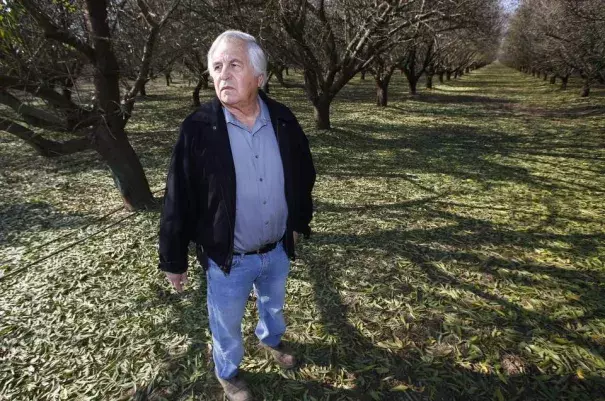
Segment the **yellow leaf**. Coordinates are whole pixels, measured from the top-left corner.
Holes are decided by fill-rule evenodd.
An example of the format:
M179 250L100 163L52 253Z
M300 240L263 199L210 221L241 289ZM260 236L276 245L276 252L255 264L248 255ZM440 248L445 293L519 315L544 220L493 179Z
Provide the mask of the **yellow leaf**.
M405 391L409 390L409 386L408 386L404 384L399 384L391 389L391 391L396 392L405 392Z
M581 368L578 368L576 372L577 377L581 380L584 380L585 378L585 377Z

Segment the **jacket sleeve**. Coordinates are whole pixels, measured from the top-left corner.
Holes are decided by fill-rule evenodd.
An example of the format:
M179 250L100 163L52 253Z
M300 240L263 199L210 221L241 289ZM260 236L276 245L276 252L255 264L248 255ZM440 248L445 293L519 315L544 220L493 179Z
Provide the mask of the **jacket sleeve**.
M310 223L313 215L313 209L312 192L316 178L316 172L311 153L308 139L297 121L296 120L297 127L300 134L298 143L299 147L298 151L300 167L298 180L299 190L299 198L298 202L299 206L298 216L298 220L295 224L294 230L302 234L307 238L311 235Z
M186 123L184 122L181 127L179 136L173 150L167 177L163 206L160 222L159 243L159 270L174 273L183 273L187 271L188 265L188 247L193 226L197 220L193 215L194 211L191 200L192 196L190 182L191 160L186 132Z

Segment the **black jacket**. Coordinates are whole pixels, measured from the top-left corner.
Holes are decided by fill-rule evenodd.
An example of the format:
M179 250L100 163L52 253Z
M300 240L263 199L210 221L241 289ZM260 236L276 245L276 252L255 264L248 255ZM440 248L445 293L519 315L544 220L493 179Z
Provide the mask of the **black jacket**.
M197 259L205 269L208 265L208 256L228 274L232 264L234 240L236 196L235 171L225 118L219 101L216 97L212 102L203 105L185 119L181 125L179 137L174 148L168 173L159 236L159 270L175 273L184 273L188 266L188 247L190 240L196 243ZM267 105L278 142L283 166L288 217L284 243L287 254L291 259L295 258L293 231L309 236L313 208L311 194L316 175L307 138L292 112L284 105L269 98L261 91L260 95Z

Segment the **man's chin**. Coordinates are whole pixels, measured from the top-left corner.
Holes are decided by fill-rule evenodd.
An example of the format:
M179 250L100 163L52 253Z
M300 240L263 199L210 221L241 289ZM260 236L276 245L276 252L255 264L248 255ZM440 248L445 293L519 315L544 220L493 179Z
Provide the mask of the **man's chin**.
M220 97L221 102L226 105L231 105L237 103L237 99L235 96L224 94L226 93L222 93Z

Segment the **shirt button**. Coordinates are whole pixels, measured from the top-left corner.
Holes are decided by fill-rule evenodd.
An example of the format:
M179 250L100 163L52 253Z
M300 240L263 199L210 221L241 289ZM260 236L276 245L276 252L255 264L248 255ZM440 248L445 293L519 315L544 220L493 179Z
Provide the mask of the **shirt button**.
M215 126L213 126L213 130L216 130L218 128Z
M255 158L258 159L260 157L257 155L255 155Z
M267 203L267 201L265 201L264 200L263 205L266 205Z
M260 182L263 182L263 178L260 178Z
M265 225L268 225L270 223L267 221L266 220Z

